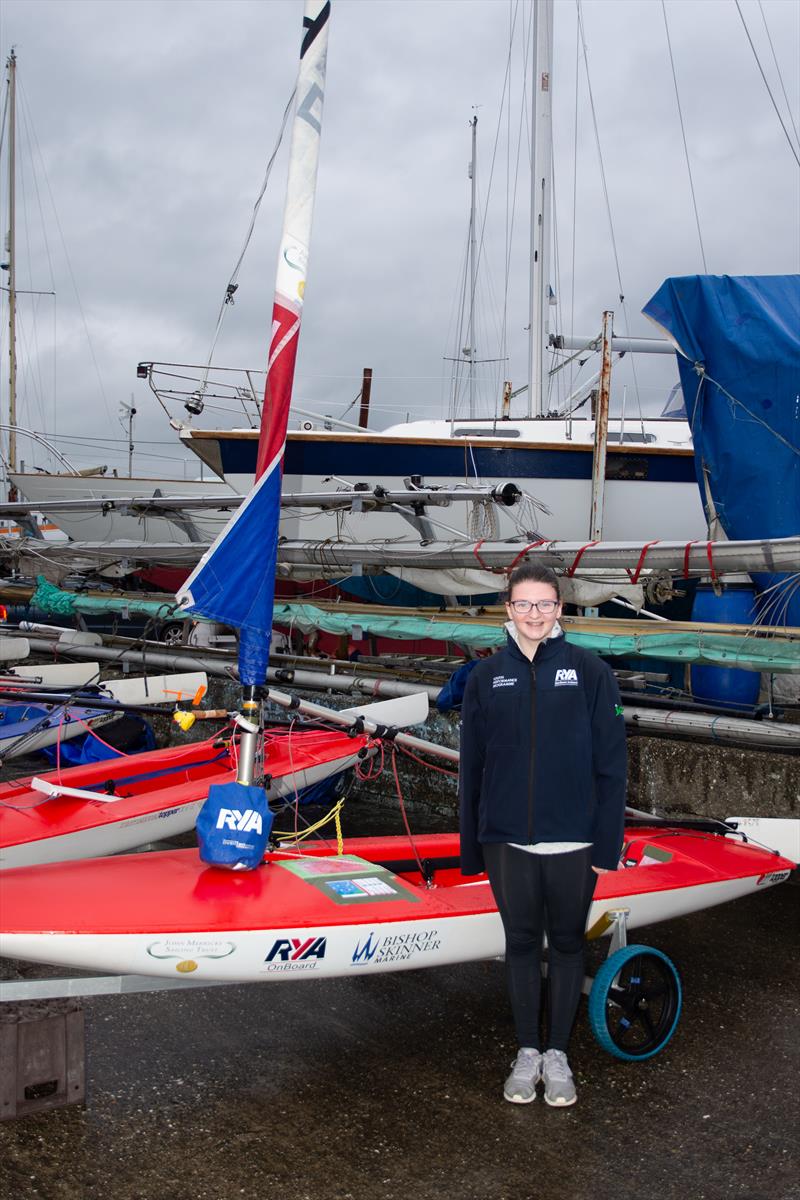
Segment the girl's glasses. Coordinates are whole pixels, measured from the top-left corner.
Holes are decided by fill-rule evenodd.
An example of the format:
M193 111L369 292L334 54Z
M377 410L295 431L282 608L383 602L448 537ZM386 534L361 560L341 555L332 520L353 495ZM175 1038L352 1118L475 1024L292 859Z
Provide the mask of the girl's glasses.
M509 601L509 605L517 614L522 615L528 614L532 609L536 609L541 615L551 615L556 609L558 600L548 599L537 601L525 600L521 599Z

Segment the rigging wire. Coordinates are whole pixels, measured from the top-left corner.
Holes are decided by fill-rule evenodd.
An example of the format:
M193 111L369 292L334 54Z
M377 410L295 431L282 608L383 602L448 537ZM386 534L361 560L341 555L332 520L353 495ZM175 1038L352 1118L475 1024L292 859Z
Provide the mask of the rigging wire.
M782 129L785 135L791 151L796 162L800 167L800 157L782 117L753 42L738 0L734 0L738 12L755 60Z
M46 167L34 126L30 125L30 136L38 156L45 182L47 194L49 198L64 257L90 353L109 427L113 428L114 424L111 414L108 399L98 361L78 288L77 282L59 216ZM28 112L27 98L21 83L18 77L18 90Z
M573 130L573 181L572 214L571 265L570 328L570 334L574 333L576 260L577 204L578 156L579 98L580 56L580 29L576 23L575 66L574 115ZM573 396L575 388L575 369L571 365L568 395ZM572 428L571 413L567 413L567 438L572 437Z
M761 13L767 39L771 50L776 71L780 83L783 96L789 118L795 135L795 139L800 143L800 135L796 124L794 118L793 110L787 95L786 89L768 26L762 3L762 0L758 0L759 9Z
M519 6L517 2L513 12L497 121L496 125L485 199L481 206L482 214L476 266L476 291L478 275L484 255L489 206L495 169L497 161L504 111L506 107L506 98L510 88L511 68L514 39L514 31ZM504 340L507 327L507 300L505 300L501 310L503 314L497 336L501 349L498 363L493 364L493 372L495 381L494 394L494 410L491 415L497 420L500 400L499 375L501 368L500 364L507 359ZM508 273L506 268L505 287L504 291L507 298L507 283ZM493 289L490 279L486 285L491 295ZM471 294L471 304L474 310L476 296ZM498 311L499 305L494 307L492 311ZM470 347L472 352L474 357L474 347Z
M267 164L261 188L254 205L249 225L242 248L225 290L200 387L201 394L206 385L215 349L228 307L234 303L234 296L238 286L237 279L254 230L261 204L266 191L271 172L281 146L296 94L296 88L293 88L285 108L277 140Z
M55 308L56 278L47 231L47 227L37 173L33 168L33 156L31 152L31 174L41 226L49 276L49 281ZM41 305L42 296L38 295L33 298L34 313L33 330L35 374L33 384L35 390L38 386L37 396L42 423L45 424L44 405L45 388L42 371L42 356L39 351L38 336L38 325L36 308ZM29 146L33 146L35 142L33 124L24 91L20 90L20 101L19 112L25 128ZM28 206L23 200L23 211L26 215L25 228L26 247L28 252L29 278L33 281L32 259L30 247L29 225L27 219ZM20 171L23 189L25 185L25 171ZM54 363L56 354L56 342L53 338L53 351Z
M680 97L667 15L665 0L661 0L661 4L674 88L678 112L688 177L704 272L708 275L708 270L693 179Z
M626 301L622 284L620 262L613 221L600 139L597 115L588 61L588 49L583 18L582 0L576 0L579 32L585 69L589 102L596 147L598 154L601 180L616 272L625 335L629 336L629 321ZM635 362L635 356L631 356L631 370L642 432L644 436L644 420Z
M532 35L532 8L528 9L528 30L524 29L524 12L521 42L521 75L522 81L514 158L513 187L510 180L510 172L512 137L511 128L511 79L508 86L507 121L507 169L505 227L504 299L502 321L501 344L501 355L506 362L509 356L508 343L508 306L518 190L524 132L527 127L527 103L529 63ZM510 13L509 46L513 40L519 4L514 5L513 20Z

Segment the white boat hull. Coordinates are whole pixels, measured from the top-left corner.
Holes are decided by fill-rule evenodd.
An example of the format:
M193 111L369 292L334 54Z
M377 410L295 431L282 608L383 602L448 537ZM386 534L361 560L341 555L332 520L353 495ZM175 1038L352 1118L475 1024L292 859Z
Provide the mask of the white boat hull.
M72 739L86 733L90 729L97 729L117 719L119 714L115 712L107 712L82 721L69 720L30 734L16 734L10 737L0 738L0 760L27 756L43 748L51 746L57 742Z
M234 930L224 933L199 929L190 933L150 932L106 935L94 934L5 933L0 938L0 955L73 968L168 978L184 977L211 982L262 982L302 978L326 978L397 971L502 957L505 939L499 914L491 912L433 918L421 913L421 919L332 925ZM736 899L783 881L789 872L777 870L772 877L762 875L595 901L591 906L586 930L598 927L609 910L628 908L628 930L686 915ZM484 883L464 883L462 888L489 887ZM457 887L450 889L457 909Z
M451 436L450 422L416 422L382 431L347 432L316 430L288 434L284 483L285 492L335 492L342 483L331 472L353 483L362 481L404 491L408 475L420 474L426 487L497 485L512 481L550 510L535 513L536 533L547 540L588 540L590 527L592 421L540 419L529 421L455 423L452 429L483 427L483 436ZM683 421L647 420L642 427L647 443L608 447L603 516L603 540L705 539L707 526L694 471L690 431ZM251 430L198 430L186 427L180 434L185 444L242 495L252 487L257 433ZM357 542L408 534L408 524L399 514L384 511L347 517L348 535ZM466 534L472 506L460 504L430 514ZM291 540L308 538L308 521L283 511L280 533ZM337 538L342 521L329 512L314 518L314 539ZM515 532L514 511L498 511L501 538ZM620 437L619 420L609 422L610 438ZM638 437L639 425L624 427Z
M0 871L12 868L108 856L133 850L154 842L162 842L191 831L204 801L205 795L197 800L93 827L17 845L0 848ZM296 792L325 780L353 766L359 756L354 755L315 765L296 772L293 777L279 777L274 780L269 794L271 799L291 799ZM114 801L107 801L106 809L113 805Z

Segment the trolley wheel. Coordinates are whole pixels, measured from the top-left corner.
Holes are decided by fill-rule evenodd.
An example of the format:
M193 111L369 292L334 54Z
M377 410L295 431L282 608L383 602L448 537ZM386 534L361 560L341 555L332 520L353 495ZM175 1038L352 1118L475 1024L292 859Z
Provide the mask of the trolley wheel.
M671 960L659 950L640 945L630 945L619 950L605 960L594 978L588 1002L589 1019L593 1033L602 1047L616 1057L628 1061L642 1061L655 1055L667 1044L677 1026L682 1004L682 992L679 974Z

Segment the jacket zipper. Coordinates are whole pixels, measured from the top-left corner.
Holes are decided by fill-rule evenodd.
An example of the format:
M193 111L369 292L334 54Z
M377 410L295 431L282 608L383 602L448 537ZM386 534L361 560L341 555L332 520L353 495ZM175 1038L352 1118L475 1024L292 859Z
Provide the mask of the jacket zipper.
M531 691L530 722L529 792L528 797L528 845L533 844L533 817L534 795L534 782L536 751L536 670L535 665L531 661L530 674Z

